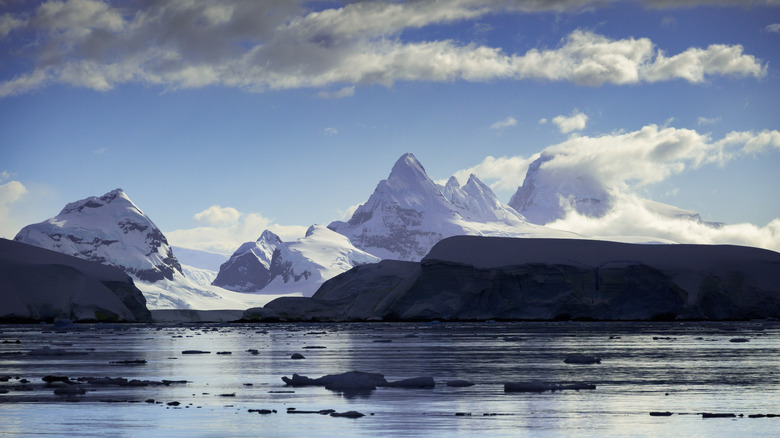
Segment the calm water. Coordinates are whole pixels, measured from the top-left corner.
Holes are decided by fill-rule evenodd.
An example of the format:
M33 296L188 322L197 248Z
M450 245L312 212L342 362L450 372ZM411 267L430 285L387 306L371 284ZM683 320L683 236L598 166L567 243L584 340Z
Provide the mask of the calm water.
M141 325L85 325L55 331L50 325L0 327L0 376L9 380L0 383L0 435L10 436L464 436L776 436L780 428L780 418L747 418L752 414L780 414L780 324L771 322L747 323L504 323L199 325L173 326ZM389 381L431 375L437 383L434 389L381 388L366 394L349 396L320 387L286 387L280 378L295 373L315 377L355 370L382 373ZM41 379L48 375L153 380L187 380L165 386L66 385L87 390L85 394L57 395ZM504 383L538 380L555 383L593 383L595 390L530 393L504 393ZM288 408L304 411L359 411L367 416L354 419L315 414L288 414ZM563 362L567 354L600 355L602 364L570 365ZM447 387L446 381L463 378L476 384L466 388ZM701 412L744 414L736 418L702 418ZM143 359L146 364L112 364L111 362ZM672 416L650 417L650 411L670 411ZM250 409L277 410L270 414L249 413ZM204 350L209 354L182 354L186 350ZM304 354L304 360L289 359L294 352ZM749 342L729 342L742 337Z

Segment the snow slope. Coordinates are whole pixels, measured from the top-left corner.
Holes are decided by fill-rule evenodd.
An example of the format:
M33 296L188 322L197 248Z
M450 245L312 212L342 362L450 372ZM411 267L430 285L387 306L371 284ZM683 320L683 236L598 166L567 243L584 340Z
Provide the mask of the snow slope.
M292 320L470 320L505 319L538 320L579 319L614 320L705 319L714 320L776 318L780 316L780 253L756 248L731 245L641 245L583 239L496 238L475 236L456 236L440 241L421 262L387 260L353 269L326 282L312 298L284 297L271 302L262 309L250 309L245 312L246 319L274 318Z
M521 236L534 235L549 237L575 237L574 234L537 226L529 223L513 209L499 202L490 188L484 184L473 174L462 188L454 177L444 186L436 185L427 175L424 168L412 154L407 153L398 159L386 180L381 180L366 203L360 205L348 222L334 221L327 227L348 237L356 247L384 259L419 260L439 241L446 237L457 235Z
M68 204L57 216L46 221L26 226L15 236L16 241L25 243L84 259L121 268L135 280L135 284L145 295L148 309L170 309L174 308L207 310L226 309L243 309L263 304L273 298L266 295L243 294L230 291L208 284L211 275L208 271L192 267L187 270L194 277L188 278L163 233L130 199L120 188L99 197L91 197Z
M17 234L14 240L85 259L119 267L136 278L148 282L153 282L164 279L172 280L174 273L182 274L182 269L164 235L155 225L129 198L121 189L116 189L100 197L91 197L67 204L57 216L41 223L26 226Z
M313 225L307 231L305 236L293 242L283 242L273 233L266 230L256 242L248 242L242 245L221 268L214 284L236 291L281 294L298 293L308 297L313 294L325 280L329 279L358 265L377 262L378 258L355 248L346 237L332 231L321 225Z
M590 174L578 168L549 166L545 165L559 157L552 153L545 152L530 165L523 183L509 201L508 205L525 216L528 221L535 224L544 225L565 217L567 212L571 210L585 216L599 218L610 212L621 199L620 193L604 185ZM638 200L647 211L666 218L690 220L717 228L725 225L718 222L705 222L698 213L655 201L644 199ZM624 241L625 239L609 237L609 240ZM637 240L627 236L626 240ZM657 240L650 237L649 240Z

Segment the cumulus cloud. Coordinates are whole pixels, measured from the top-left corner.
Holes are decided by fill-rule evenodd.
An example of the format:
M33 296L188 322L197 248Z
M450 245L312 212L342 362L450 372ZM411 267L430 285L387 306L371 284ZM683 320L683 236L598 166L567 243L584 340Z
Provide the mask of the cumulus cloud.
M644 236L657 239L691 243L727 243L757 246L776 250L780 250L780 217L763 227L751 224L740 224L713 226L702 221L693 213L643 199L637 195L642 187L660 182L687 169L695 169L705 165L726 165L730 160L740 157L780 151L780 132L776 130L752 131L733 131L718 139L695 130L649 125L636 131L612 133L598 136L578 136L548 147L535 157L514 157L501 160L523 163L542 156L544 160L536 163L534 185L537 195L545 199L559 198L562 212L549 217L561 218L547 224L552 227L571 231L588 236ZM609 202L605 209L593 213L586 209L579 212L574 204L566 201L572 196L601 199L607 194ZM517 178L498 177L505 186L510 180L517 188ZM490 157L480 164L490 164L495 160ZM479 165L473 168L479 176ZM543 201L540 208L548 208ZM525 176L525 170L517 175Z
M193 216L195 220L211 225L229 225L237 223L241 215L235 208L229 207L222 207L218 205L212 205L207 209L198 213Z
M773 24L768 25L763 29L767 32L774 33L780 33L780 23L775 23Z
M500 130L509 127L516 126L517 124L517 120L513 117L508 117L504 120L495 122L490 127L490 129L496 130Z
M270 219L259 213L242 213L231 207L213 206L195 215L196 221L205 222L207 226L164 232L171 245L188 248L204 250L229 255L242 244L248 241L255 241L267 229L272 231L285 241L290 241L304 236L307 228L302 226L289 226L277 224Z
M19 230L17 225L11 219L11 210L13 205L21 199L28 193L28 189L20 182L15 180L7 181L11 176L9 173L4 171L0 176L0 236L7 238L13 238L15 233Z
M543 153L553 157L542 165L543 170L590 176L604 186L612 188L637 187L657 183L690 167L697 168L706 164L723 165L735 157L759 153L772 149L780 149L780 132L775 130L730 132L721 139L713 140L710 135L691 130L671 127L661 128L656 125L648 125L637 131L596 136L583 136L571 138L561 143L546 148Z
M547 225L551 227L574 231L584 235L609 239L619 236L643 236L651 240L655 239L659 240L663 239L681 243L714 244L735 244L766 248L780 252L780 218L772 220L765 227L747 223L713 226L701 221L683 217L677 218L661 214L649 207L646 201L634 195L625 195L616 199L612 208L605 216L596 218L579 214L571 208L563 218Z
M329 136L338 134L338 129L334 127L325 127L323 131L324 134Z
M492 156L486 157L481 163L469 168L456 171L453 176L457 178L461 184L466 182L471 174L476 175L479 179L488 184L494 190L500 191L509 190L514 191L523 181L529 165L539 157L539 153L528 157L517 156L511 157L502 157L496 158Z
M0 37L20 39L35 37L36 44L26 44L14 54L32 59L32 70L0 81L0 97L14 95L57 83L103 91L128 83L140 83L174 89L219 85L253 91L346 85L336 92L323 92L323 97L348 97L358 84L392 84L397 81L484 81L496 79L567 81L582 85L625 84L681 79L696 83L718 75L763 77L767 66L738 45L713 45L706 48L691 48L669 57L646 38L613 39L584 30L573 31L554 48L535 48L523 54L506 54L502 48L449 40L403 41L403 30L472 19L502 11L570 10L603 3L589 0L546 2L537 1L503 2L468 0L407 2L357 2L333 9L307 10L307 4L282 0L253 2L235 0L217 3L200 1L139 3L143 7L135 10L96 0L47 1L31 12L0 15Z
M560 115L553 118L551 122L558 126L561 133L566 134L575 131L580 131L585 129L588 120L588 116L586 114L582 113L575 109L573 113L569 116L564 116Z

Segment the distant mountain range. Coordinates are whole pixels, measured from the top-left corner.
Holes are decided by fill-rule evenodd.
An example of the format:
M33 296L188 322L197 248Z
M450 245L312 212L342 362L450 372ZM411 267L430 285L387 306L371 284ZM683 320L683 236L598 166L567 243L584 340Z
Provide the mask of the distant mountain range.
M46 221L23 228L14 240L92 261L119 267L135 279L152 309L179 308L216 309L253 307L269 301L268 294L299 294L310 297L327 280L354 267L387 259L419 261L443 238L460 235L550 238L583 238L575 233L549 228L541 225L562 216L560 199L569 199L580 213L595 216L604 215L611 205L611 195L596 184L574 184L569 178L557 179L544 172L544 156L530 166L525 181L508 205L502 204L490 188L473 174L462 187L454 176L443 186L430 179L421 163L410 153L397 159L387 179L380 181L367 201L359 207L348 221L335 221L326 226L312 225L304 237L292 242L285 242L268 230L261 232L258 240L241 245L216 273L214 269L222 259L219 255L184 248L173 250L162 232L121 189L68 204L58 215ZM648 200L648 206L660 214L702 221L696 213ZM191 263L183 265L177 257L176 250ZM630 238L634 243L644 238Z

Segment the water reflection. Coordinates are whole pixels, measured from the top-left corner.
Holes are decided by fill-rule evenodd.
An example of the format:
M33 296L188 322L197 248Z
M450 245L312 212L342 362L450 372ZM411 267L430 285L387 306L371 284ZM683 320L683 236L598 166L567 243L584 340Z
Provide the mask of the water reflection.
M772 436L777 426L772 419L701 420L700 412L780 413L780 331L777 323L707 323L564 323L323 324L128 326L76 326L54 332L50 326L0 326L0 361L0 391L0 420L4 435L85 436L160 434L171 436L256 436L259 429L268 436L292 436L304 431L311 436L369 435L512 436L517 434L550 435L733 435ZM431 375L437 382L433 389L383 387L360 393L329 391L322 387L287 387L280 378L294 373L314 377L356 370L382 374L390 381ZM41 379L48 375L79 377L121 377L148 381L187 380L185 384L133 386L88 386L84 395L58 396ZM595 383L597 390L536 393L504 393L504 382ZM318 414L286 414L289 408L305 411L358 411L367 415L359 419L335 418ZM602 357L602 364L586 365L565 364L563 359L574 353ZM446 381L463 378L476 384L465 388L447 387ZM63 354L28 355L30 351L46 347ZM672 417L650 417L650 411L671 411ZM249 413L249 409L277 410L271 414ZM181 354L186 350L204 350L209 354ZM111 362L143 360L143 364L119 364ZM292 353L304 354L305 359L291 360ZM738 336L749 342L729 342Z

